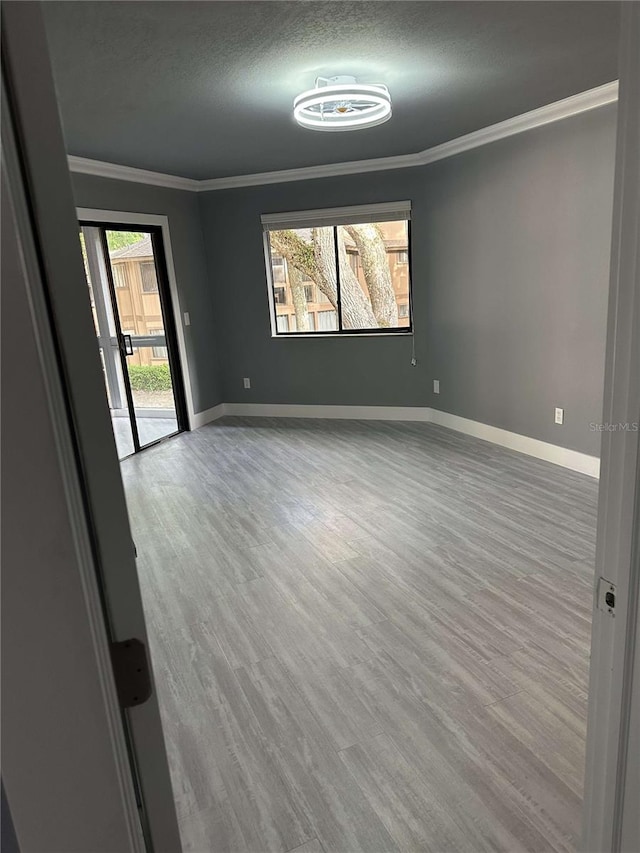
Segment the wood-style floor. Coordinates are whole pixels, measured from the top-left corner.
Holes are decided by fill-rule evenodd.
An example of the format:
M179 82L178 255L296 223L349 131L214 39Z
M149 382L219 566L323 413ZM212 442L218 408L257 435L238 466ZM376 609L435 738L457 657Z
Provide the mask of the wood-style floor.
M155 447L123 464L158 688L185 851L296 851L303 853L374 851L574 851L580 830L597 482L586 477L428 424L228 418Z

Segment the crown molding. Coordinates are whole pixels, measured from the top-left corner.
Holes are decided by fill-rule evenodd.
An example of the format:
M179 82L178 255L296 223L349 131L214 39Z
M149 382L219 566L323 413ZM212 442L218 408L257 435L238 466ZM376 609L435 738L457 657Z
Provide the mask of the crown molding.
M75 173L84 174L174 189L197 191L201 182L197 180L106 162L72 155L68 155L69 170Z
M211 179L199 182L198 191L201 192L296 181L332 177L378 171L383 171L422 165L420 158L423 151L419 153L315 166Z
M426 165L529 130L615 102L618 97L618 81L614 81L506 120L417 153L276 171L199 180L170 175L69 155L69 169L74 172L171 188L204 192L295 181L334 177Z
M618 80L609 83L511 118L426 150L418 155L422 166L472 149L487 144L573 116L618 101Z

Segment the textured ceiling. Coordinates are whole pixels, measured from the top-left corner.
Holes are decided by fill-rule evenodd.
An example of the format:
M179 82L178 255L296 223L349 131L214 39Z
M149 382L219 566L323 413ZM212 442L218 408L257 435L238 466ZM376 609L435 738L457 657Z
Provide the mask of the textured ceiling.
M52 0L43 4L68 150L71 154L199 179L413 153L617 78L618 3L608 2L361 2L270 2L170 2L60 2ZM316 75L354 74L361 82L386 82L393 96L394 115L386 124L358 132L325 134L299 128L290 115L294 95L312 86Z

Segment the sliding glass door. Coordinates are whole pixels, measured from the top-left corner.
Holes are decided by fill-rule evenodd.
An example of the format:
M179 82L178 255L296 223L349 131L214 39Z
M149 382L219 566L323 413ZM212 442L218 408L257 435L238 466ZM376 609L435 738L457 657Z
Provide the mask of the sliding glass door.
M94 320L119 459L184 430L186 423L184 397L168 288L161 229L148 226L118 226L95 223L81 223L81 240Z

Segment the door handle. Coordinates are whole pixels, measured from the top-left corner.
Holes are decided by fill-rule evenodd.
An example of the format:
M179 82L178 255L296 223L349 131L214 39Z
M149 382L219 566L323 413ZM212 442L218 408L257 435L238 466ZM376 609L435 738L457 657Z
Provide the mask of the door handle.
M124 350L125 355L128 356L133 355L134 353L131 336L127 334L123 334L122 339Z

